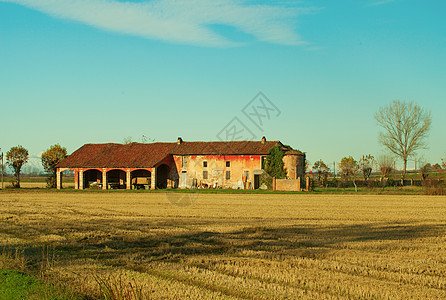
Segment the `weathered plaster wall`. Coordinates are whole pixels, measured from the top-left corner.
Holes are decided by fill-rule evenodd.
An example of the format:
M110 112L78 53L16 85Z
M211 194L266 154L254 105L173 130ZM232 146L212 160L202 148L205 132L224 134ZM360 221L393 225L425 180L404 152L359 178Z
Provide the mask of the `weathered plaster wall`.
M278 191L301 191L300 179L273 179L273 190Z
M195 179L197 185L206 184L210 186L215 184L220 187L227 188L231 188L239 184L243 179L245 170L248 172L248 176L247 180L248 184L253 182L254 178L253 170L257 170L261 169L261 155L189 155L187 156L174 156L175 165L179 173L180 182L179 185L180 188L192 188ZM203 171L207 171L208 177L207 179L203 178ZM230 179L226 179L226 172L230 171ZM181 174L182 172L186 172L187 176L186 183L183 182L186 176ZM206 168L202 162L207 161L207 166ZM230 163L229 167L226 166L226 162Z

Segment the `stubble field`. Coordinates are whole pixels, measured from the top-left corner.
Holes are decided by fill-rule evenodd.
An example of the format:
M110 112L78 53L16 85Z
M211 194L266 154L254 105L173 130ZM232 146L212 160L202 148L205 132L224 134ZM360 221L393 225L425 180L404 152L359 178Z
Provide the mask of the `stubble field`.
M248 299L344 298L377 299L446 299L446 197L413 196L345 195L200 194L158 193L83 193L30 191L30 192L0 192L0 244L4 252L18 250L26 260L26 269L39 270L48 281L57 282L74 289L78 295L96 297L101 295L98 283L108 282L127 290L131 283L152 299L172 298L195 299L243 298Z

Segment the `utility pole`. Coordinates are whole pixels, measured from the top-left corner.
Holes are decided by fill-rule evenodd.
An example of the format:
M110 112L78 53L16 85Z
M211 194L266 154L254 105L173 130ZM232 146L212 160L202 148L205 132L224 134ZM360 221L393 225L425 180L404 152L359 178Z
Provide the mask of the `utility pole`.
M336 178L336 168L335 164L337 163L333 162L333 168L334 178Z
M4 188L4 171L3 152L1 152L1 148L0 147L1 157L1 179L2 191Z

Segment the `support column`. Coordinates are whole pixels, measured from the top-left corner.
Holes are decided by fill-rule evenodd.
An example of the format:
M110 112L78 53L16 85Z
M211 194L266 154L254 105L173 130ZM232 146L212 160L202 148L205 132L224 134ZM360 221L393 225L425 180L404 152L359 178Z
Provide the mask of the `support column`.
M151 189L154 190L156 189L156 167L154 168L152 168L151 175Z
M79 189L82 190L84 189L84 181L83 174L83 170L80 170L79 173Z
M74 184L75 186L74 187L76 190L79 189L79 172L76 168L75 171L74 180Z
M126 189L129 190L131 189L131 174L130 170L127 170L126 175Z
M102 176L102 189L105 190L107 189L107 170L105 169L103 169Z
M56 173L57 189L60 189L58 190L62 189L62 171L61 173L60 169L57 169Z

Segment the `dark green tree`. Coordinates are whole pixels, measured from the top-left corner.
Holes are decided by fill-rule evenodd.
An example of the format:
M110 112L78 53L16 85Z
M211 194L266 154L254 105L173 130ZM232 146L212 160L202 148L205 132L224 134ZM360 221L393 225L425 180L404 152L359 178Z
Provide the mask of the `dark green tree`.
M23 165L27 163L29 159L29 154L27 149L20 145L13 147L7 152L6 157L6 161L8 166L13 170L15 178L15 182L13 183L13 187L20 188L20 176L21 170Z
M67 156L67 152L66 148L57 144L52 146L43 153L41 157L42 164L47 174L47 186L50 188L55 188L57 183L56 173L57 169L56 166Z
M358 172L360 168L358 162L351 156L347 157L342 158L341 163L339 163L338 167L340 171L341 176L343 177L345 181L352 180L353 183L355 187L355 191L357 191L356 178Z
M271 148L266 158L264 168L267 173L271 176L276 178L281 179L286 177L286 173L284 169L284 164L282 159L283 159L285 153L284 152L279 146L274 146L276 147Z

